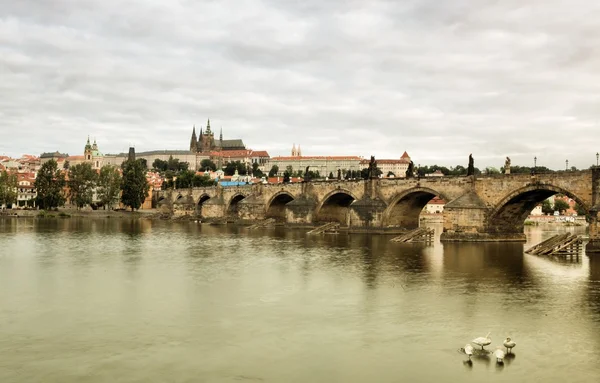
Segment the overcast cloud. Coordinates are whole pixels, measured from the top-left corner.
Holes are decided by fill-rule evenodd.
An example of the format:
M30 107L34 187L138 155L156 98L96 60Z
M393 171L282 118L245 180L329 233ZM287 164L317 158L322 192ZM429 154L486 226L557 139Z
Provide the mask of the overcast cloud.
M58 150L81 155L88 135L96 140L104 153L124 152L131 143L138 150L187 149L193 123L199 129L210 117L213 130L223 129L225 139L242 138L250 149L266 150L272 155L288 155L293 143L300 144L305 155L375 155L379 158L399 158L405 149L419 164L466 165L469 153L473 153L476 167L502 166L507 155L514 165L532 165L536 155L538 164L557 169L573 165L583 169L595 163L600 141L600 3L587 0L413 0L399 1L247 0L0 0L0 154L14 155Z

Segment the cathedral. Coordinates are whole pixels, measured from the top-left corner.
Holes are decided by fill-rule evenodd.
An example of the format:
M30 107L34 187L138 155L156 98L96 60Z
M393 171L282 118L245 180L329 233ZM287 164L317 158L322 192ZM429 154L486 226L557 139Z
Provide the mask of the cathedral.
M215 138L210 126L210 120L208 120L205 131L201 128L198 136L197 137L194 125L190 143L190 151L196 153L208 153L217 151L246 150L246 148L242 140L240 139L223 140L222 128L218 140Z

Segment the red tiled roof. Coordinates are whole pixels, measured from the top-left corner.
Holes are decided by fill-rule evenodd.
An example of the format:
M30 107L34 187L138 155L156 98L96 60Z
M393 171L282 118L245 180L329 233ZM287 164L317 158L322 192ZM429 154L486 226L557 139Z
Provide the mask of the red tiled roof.
M410 163L410 161L405 159L376 159L377 164L406 164ZM362 164L369 164L371 160L367 160L365 159L360 162Z
M410 157L406 151L404 151L403 156L402 154L401 158L410 158Z
M70 161L77 160L84 160L85 158L85 156L83 155L80 155L76 156L69 156L65 159Z
M436 196L427 203L429 204L437 204L442 205L446 203L445 200L442 199L437 196Z
M251 156L256 157L269 157L269 155L267 151L252 151Z
M297 161L306 160L358 160L362 160L362 158L357 156L279 156L270 158L273 160L278 160L282 161L289 160L299 160Z

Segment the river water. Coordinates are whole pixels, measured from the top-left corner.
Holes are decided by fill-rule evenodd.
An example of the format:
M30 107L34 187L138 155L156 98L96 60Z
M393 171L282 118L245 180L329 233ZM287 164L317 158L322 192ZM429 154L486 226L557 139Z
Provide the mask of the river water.
M479 382L491 379L495 382L600 382L600 258L579 257L568 262L524 254L524 248L564 229L584 233L584 228L556 228L552 231L527 226L528 244L439 244L432 245L389 243L389 237L339 234L310 237L303 230L255 229L157 221L112 219L14 219L0 220L0 382L411 382ZM493 350L509 335L517 342L513 356L498 366L493 357L477 357L469 365L457 350L472 339L491 332L492 344L487 348Z

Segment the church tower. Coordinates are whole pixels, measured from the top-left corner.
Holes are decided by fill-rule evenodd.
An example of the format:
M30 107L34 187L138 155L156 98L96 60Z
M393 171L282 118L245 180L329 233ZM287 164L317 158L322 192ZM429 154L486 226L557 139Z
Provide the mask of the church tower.
M300 145L298 145L297 150L297 156L300 157L302 156Z
M297 155L297 153L295 143L294 143L292 148L291 155L292 157L296 157Z
M88 137L87 142L84 149L84 155L85 161L91 161L92 159L92 147L90 143L89 136Z
M198 151L198 143L195 130L195 124L193 127L193 132L191 137L190 146L190 151L195 153L196 152Z

